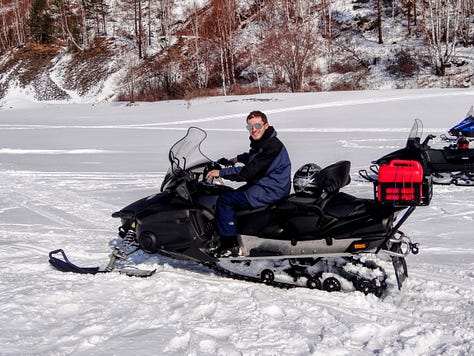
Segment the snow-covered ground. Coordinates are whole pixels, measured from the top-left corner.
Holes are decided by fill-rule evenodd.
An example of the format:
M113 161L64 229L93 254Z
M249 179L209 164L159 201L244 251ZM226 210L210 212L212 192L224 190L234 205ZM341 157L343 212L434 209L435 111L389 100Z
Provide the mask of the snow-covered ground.
M364 198L373 195L371 184L358 178L358 170L369 167L371 161L404 145L414 118L424 121L425 132L439 135L461 120L474 101L474 90L421 90L271 94L138 104L49 104L10 100L0 108L0 355L369 355L474 355L474 250L473 246L474 188L436 185L431 206L418 208L402 229L420 245L420 255L408 257L409 277L399 292L388 259L377 257L389 274L389 289L383 298L358 293L330 293L300 288L287 290L219 277L200 265L156 256L143 256L141 268L157 268L157 273L146 280L113 273L93 276L57 272L48 264L48 251L63 247L73 262L85 266L106 265L112 244L116 241L117 222L110 214L133 201L157 191L168 165L167 155L170 145L183 136L188 126L198 126L209 132L203 150L210 157L232 156L248 148L248 135L244 128L246 113L256 109L266 112L290 152L294 171L307 161L325 166L343 158L352 161L352 183L344 191Z

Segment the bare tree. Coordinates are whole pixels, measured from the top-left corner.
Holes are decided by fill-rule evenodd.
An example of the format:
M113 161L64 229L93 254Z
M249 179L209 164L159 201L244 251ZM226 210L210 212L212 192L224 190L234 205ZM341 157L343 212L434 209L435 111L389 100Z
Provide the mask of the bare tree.
M274 65L277 71L281 70L285 75L289 83L291 91L295 92L301 90L305 71L316 52L319 44L321 44L320 36L315 25L312 21L312 15L308 6L304 7L302 2L287 0L281 7L278 3L268 13L265 23L267 27L265 31L267 35L262 42L262 49L261 54L265 59L268 64Z
M456 54L456 45L462 22L460 17L461 11L461 0L427 0L425 4L425 29L428 40L428 50L433 64L435 68L436 75L444 77L447 65L449 65Z
M378 36L378 42L379 44L383 44L383 39L382 32L383 34L382 27L382 0L377 0L377 18Z
M319 12L321 17L322 27L322 36L326 38L332 38L332 19L331 0L321 0L321 3Z
M474 43L474 36L472 26L472 21L471 19L474 14L474 0L461 0L461 20L459 37L466 46L470 43Z
M230 86L235 84L235 53L234 32L238 26L237 15L237 5L235 0L212 0L210 4L210 14L205 25L205 41L211 41L214 45L209 48L215 47L215 52L214 54L219 64L223 94L226 95Z
M54 15L56 31L55 35L57 39L66 40L77 50L84 51L90 49L93 45L95 36L105 36L107 32L106 18L107 14L107 7L104 0L49 0L49 4L50 10Z
M141 59L143 58L142 42L143 38L143 30L142 15L142 11L141 0L133 0L134 12L134 25L135 37L137 45L138 51L138 58Z
M417 0L402 0L401 5L406 15L407 27L408 36L412 34L412 29L417 26L418 15L417 8Z
M162 49L167 50L172 44L172 27L175 20L173 15L173 11L175 4L175 0L158 0L158 14L159 24L160 42Z
M268 35L264 41L262 51L268 62L272 62L280 67L286 75L291 91L294 92L301 90L303 82L304 72L314 54L319 42L318 37L315 35L313 27L308 23L294 24L287 23L277 28L275 27Z
M205 38L205 25L202 16L196 3L194 3L188 8L188 12L190 35L189 47L190 49L191 55L189 59L192 63L190 66L190 75L191 81L190 85L192 89L201 89L207 87L209 76L209 62L210 60L208 55L209 51L207 47L210 43Z
M25 43L27 38L27 18L30 5L30 0L0 0L0 51L11 47L20 45Z

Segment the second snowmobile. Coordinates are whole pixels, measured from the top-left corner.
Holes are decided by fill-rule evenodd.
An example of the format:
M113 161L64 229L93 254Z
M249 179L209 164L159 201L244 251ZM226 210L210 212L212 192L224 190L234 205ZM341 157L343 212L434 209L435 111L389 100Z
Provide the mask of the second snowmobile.
M219 165L204 155L199 148L207 135L203 129L191 127L183 138L174 144L169 152L170 167L161 185L161 192L141 199L116 212L112 216L122 220L118 231L123 243L114 250L107 270L112 271L117 264L139 249L148 254L159 254L176 259L196 261L225 276L284 287L308 287L329 291L356 290L381 296L387 286L387 273L369 257L384 251L392 260L399 289L407 276L406 255L418 252L418 246L399 229L417 206L428 204L431 198L429 189L423 181L423 174L420 164L402 161L393 166L396 171L409 172L410 180L390 182L394 172L387 171L385 182L376 182L374 199L359 198L339 191L350 182L350 161L340 161L322 169L315 164L306 164L295 173L293 181L295 193L267 207L238 212L238 221L240 254L236 257L216 257L213 252L218 240L215 230L214 214L217 197L223 192L234 189L217 181L210 183L205 180L206 172ZM58 250L49 255L51 263L62 270L89 273L98 271L82 270L67 260L62 261L54 255Z
M384 164L396 159L409 160L416 160L422 165L424 173L426 177L431 176L434 184L453 184L457 185L470 186L474 185L474 149L469 148L465 143L463 145L453 144L440 148L431 147L428 143L437 136L431 134L427 135L423 142L421 140L423 125L420 119L415 119L414 123L407 139L405 148L390 153L372 162L379 167ZM376 174L377 167L371 167Z

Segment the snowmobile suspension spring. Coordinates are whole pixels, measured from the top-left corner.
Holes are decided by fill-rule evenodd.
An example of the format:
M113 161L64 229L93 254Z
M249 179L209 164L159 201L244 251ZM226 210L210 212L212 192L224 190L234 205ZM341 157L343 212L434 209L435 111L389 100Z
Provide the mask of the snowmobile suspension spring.
M123 239L123 243L128 246L134 243L136 238L136 234L134 230L133 229L129 229L127 232L127 233Z
M136 241L136 234L134 230L130 228L127 232L126 236L123 238L121 246L117 247L116 247L112 253L115 257L116 258L120 259L124 259L128 256L136 252L138 250L136 249L132 250L134 251L129 252L127 251L131 248L130 247L134 246L138 248L138 245Z

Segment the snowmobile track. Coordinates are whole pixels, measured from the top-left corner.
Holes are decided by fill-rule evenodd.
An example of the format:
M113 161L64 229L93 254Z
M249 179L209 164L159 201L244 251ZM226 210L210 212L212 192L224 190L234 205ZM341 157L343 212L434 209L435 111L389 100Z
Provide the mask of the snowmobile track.
M387 289L387 275L384 270L373 261L362 261L349 257L344 258L345 264L342 265L319 258L314 260L312 264L299 264L296 259L284 259L276 261L273 267L261 269L257 276L252 276L241 273L237 273L218 265L214 265L208 266L221 276L228 277L233 279L265 284L271 286L284 289L299 288L305 288L323 290L330 292L340 291L345 292L359 291L365 294L372 294L378 297L382 297ZM356 272L344 269L347 266L358 266L373 271L378 271L381 275L381 279L364 277ZM250 266L252 259L238 258L226 258L225 261L236 262L238 265L248 263ZM316 273L310 271L307 267L314 265L318 265L321 261L324 267ZM282 278L287 279L292 278L293 283L281 281L277 280ZM347 290L342 285L352 285L352 289ZM322 278L323 274L329 274L324 278ZM288 266L283 263L288 261ZM304 279L301 284L300 278ZM283 265L282 269L279 265Z

